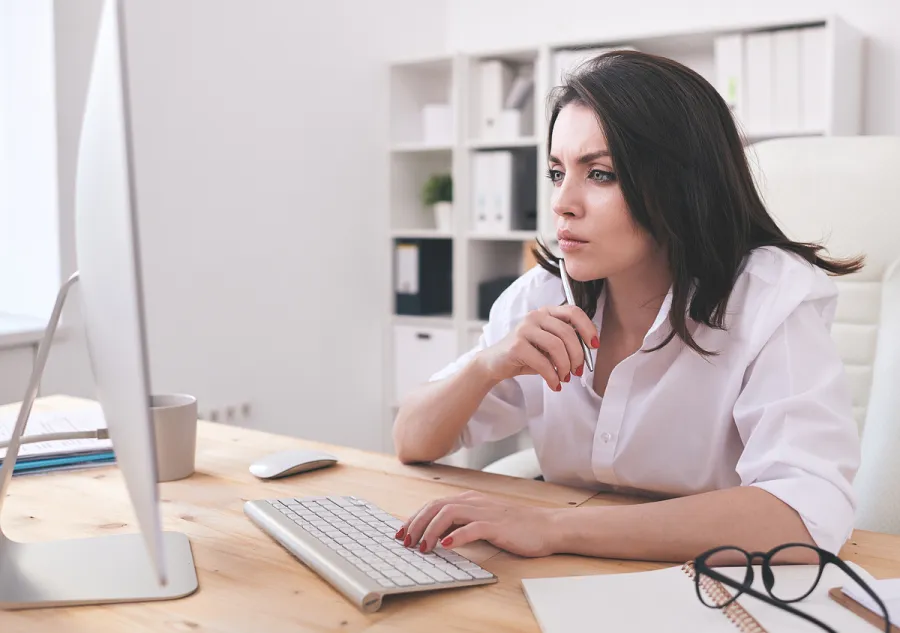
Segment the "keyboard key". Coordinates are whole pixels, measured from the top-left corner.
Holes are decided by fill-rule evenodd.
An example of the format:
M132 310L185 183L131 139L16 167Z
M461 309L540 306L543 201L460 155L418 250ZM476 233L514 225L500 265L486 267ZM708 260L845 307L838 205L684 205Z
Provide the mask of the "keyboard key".
M439 582L449 582L453 580L451 576L435 568L423 570L426 574L435 580Z
M472 576L466 572L455 568L451 568L444 571L455 580L468 580L472 578Z
M400 578L395 578L394 581L397 586L403 587L414 586L416 583L412 580L404 576Z
M396 586L394 582L389 579L385 578L383 579L379 579L378 581L381 586L389 588L392 587Z
M468 572L476 579L481 579L490 578L494 575L483 569L477 570L472 570Z
M436 581L426 574L420 571L411 571L405 574L418 584L423 585L432 584Z

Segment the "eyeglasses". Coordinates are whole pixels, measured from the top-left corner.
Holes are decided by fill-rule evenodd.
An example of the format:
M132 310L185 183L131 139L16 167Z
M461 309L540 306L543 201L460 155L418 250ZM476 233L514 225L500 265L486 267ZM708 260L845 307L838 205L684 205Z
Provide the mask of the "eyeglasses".
M886 606L872 589L843 561L832 553L814 546L801 543L786 543L766 552L747 552L739 547L725 546L709 550L696 558L693 563L695 574L695 587L699 599L706 607L721 609L727 608L744 593L813 623L829 633L838 633L821 621L791 606L809 596L820 581L825 566L830 563L836 565L869 594L882 610L885 624L885 633L890 633L890 623ZM809 586L778 585L772 567L797 563L799 561L818 564L818 571ZM754 576L753 561L757 559L762 559L761 570L763 581L767 594L753 589ZM737 580L718 572L715 567L745 567L743 580ZM709 586L704 577L736 590L731 592L701 590L701 586Z

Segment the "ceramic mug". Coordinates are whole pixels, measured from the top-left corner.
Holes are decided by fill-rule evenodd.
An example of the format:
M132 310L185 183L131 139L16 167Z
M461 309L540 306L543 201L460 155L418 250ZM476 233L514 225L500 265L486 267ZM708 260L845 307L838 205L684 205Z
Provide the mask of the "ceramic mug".
M195 397L184 394L160 394L151 396L151 418L153 422L156 446L156 455L158 482L172 481L189 477L194 473L198 414L197 401Z

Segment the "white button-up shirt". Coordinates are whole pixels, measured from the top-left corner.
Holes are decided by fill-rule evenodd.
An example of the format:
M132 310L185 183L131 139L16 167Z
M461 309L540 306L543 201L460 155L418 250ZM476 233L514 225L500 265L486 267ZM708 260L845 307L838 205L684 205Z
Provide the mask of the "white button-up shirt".
M818 545L836 553L853 529L855 502L852 482L859 464L859 430L852 416L851 397L840 357L829 333L837 302L836 286L823 271L778 248L759 248L746 259L727 306L726 331L712 329L687 318L695 340L702 348L719 354L703 358L676 338L653 353L644 351L658 345L671 330L667 319L672 297L670 290L639 351L619 363L610 375L603 399L593 389L594 375L587 370L554 393L539 375L521 376L501 382L485 398L461 434L458 445L467 447L504 438L528 428L545 480L585 488L641 491L659 497L683 496L741 485L762 487L796 510ZM531 310L565 301L560 280L537 266L520 277L496 300L477 346L432 377L436 381L458 371L479 350L499 342ZM604 296L600 297L594 321L602 336Z

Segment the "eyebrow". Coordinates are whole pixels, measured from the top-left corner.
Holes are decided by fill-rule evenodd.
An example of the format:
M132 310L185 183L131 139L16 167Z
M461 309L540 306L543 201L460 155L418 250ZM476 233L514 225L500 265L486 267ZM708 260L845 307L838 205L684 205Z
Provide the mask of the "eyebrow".
M600 158L609 157L610 155L609 150L600 150L598 151L592 152L585 154L578 158L577 162L580 164L586 164ZM548 161L554 164L562 164L561 160L550 154Z

